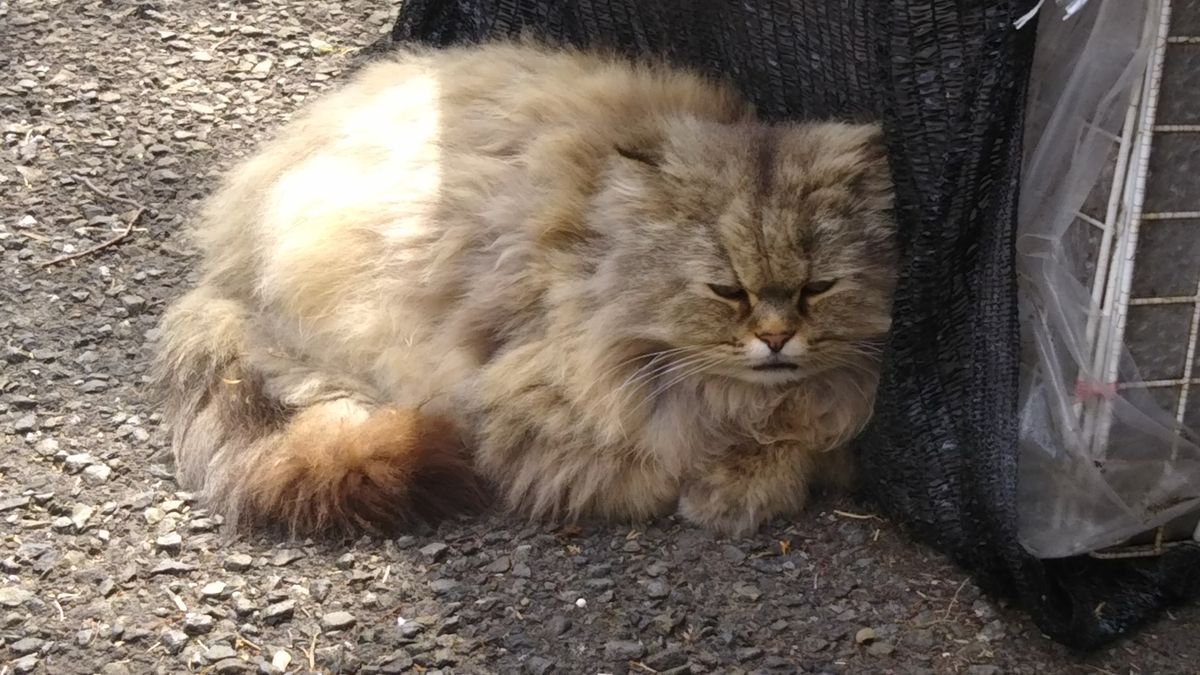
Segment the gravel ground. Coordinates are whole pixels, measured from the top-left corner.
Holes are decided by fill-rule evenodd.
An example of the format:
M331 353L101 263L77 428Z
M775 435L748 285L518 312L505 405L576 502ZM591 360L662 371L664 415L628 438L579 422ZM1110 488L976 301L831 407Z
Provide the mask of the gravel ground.
M1024 616L990 600L945 559L911 543L893 524L850 502L820 503L798 522L778 522L748 540L721 540L669 520L639 529L599 525L559 532L501 517L455 523L391 541L365 540L337 545L224 538L215 518L173 483L160 419L143 395L147 354L160 310L189 284L195 260L181 227L218 172L251 149L264 132L350 67L355 52L389 27L394 8L382 2L0 0L0 344L0 673L336 672L585 673L893 672L898 673L1198 672L1197 607L1183 609L1108 651L1081 659L1046 640Z

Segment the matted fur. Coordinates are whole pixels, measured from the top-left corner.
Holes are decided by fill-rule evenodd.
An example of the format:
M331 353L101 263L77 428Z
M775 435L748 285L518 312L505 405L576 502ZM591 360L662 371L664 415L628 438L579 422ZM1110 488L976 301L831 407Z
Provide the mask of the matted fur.
M510 507L534 516L643 518L672 511L721 531L741 532L802 507L812 482L847 480L845 445L869 418L876 385L878 343L888 328L895 267L890 185L877 127L831 123L767 125L732 90L687 72L523 43L405 53L371 66L306 110L255 156L235 170L207 205L197 230L206 265L201 285L167 311L158 366L181 479L235 522L277 523L305 533L402 526L415 518L441 516L482 499L476 474L494 485Z

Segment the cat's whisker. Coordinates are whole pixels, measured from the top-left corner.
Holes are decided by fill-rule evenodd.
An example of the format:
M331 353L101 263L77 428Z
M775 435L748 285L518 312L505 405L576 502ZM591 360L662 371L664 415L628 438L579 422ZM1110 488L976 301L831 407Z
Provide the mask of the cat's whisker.
M876 371L867 365L852 361L835 362L835 364L856 371L860 372L865 375L873 377ZM873 396L864 389L858 378L851 377L847 380L849 384L853 386L863 401L868 404L873 402Z
M658 388L653 392L644 398L632 412L635 414L640 411L643 406L656 400L660 395L664 393L672 387L685 380L709 370L723 362L723 359L710 354L708 359L695 363L693 368L688 369L681 374L676 375L673 379Z
M868 365L861 362L853 358L842 355L831 354L826 357L826 361L831 367L838 368L843 368L870 374L876 371Z
M659 359L670 355L693 351L700 348L689 346L647 352L628 358L605 370L588 384L581 393L585 398L594 387L614 372L631 363L644 359L650 359L650 362L635 369L631 377L643 369L651 365Z
M660 356L658 352L648 352L625 359L606 369L594 378L589 384L585 386L581 393L585 397L589 394L594 387L613 373L625 366L643 359L651 359L650 364ZM635 374L636 373L648 364L644 364L634 369Z
M669 375L682 369L686 369L704 360L707 356L703 354L693 354L657 367L645 370L626 381L622 386L612 391L611 395L616 398L612 402L618 409L626 406L628 398L634 395L643 385L652 380Z
M644 402L652 402L668 390L683 381L710 370L721 362L718 358L710 361L698 364L693 368L685 372L679 374L673 379L661 386L645 398Z
M614 402L620 404L643 384L653 379L665 376L697 364L707 358L716 358L704 353L688 355L682 359L664 365L664 366L646 371L636 377L626 381L623 385L612 392L612 395L620 397Z
M689 361L703 355L702 352L683 355L680 359L671 360L661 365L654 365L658 360L666 356L661 354L656 356L651 362L638 368L618 389L645 379L651 378L660 375L681 364Z
M658 364L654 361L637 369L619 385L608 392L601 401L602 405L610 410L619 409L621 404L629 392L635 391L643 382L652 379L659 372L672 366L673 362ZM613 416L620 420L621 415L617 414Z
M861 342L859 343L852 343L849 347L853 350L859 353L882 354L885 348L884 344L876 342Z

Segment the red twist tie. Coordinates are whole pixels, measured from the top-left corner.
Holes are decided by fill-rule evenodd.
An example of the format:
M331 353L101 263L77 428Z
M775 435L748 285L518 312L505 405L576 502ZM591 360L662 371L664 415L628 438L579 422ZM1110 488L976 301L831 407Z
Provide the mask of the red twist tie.
M1078 380L1075 386L1075 395L1078 400L1083 400L1089 398L1101 398L1106 400L1114 398L1117 394L1117 387L1115 383L1107 383L1092 381Z

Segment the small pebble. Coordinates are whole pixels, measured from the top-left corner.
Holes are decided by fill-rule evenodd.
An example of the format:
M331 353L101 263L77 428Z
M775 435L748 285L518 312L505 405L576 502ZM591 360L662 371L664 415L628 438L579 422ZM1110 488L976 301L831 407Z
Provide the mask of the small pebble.
M668 584L660 579L652 579L646 584L645 589L648 596L653 599L660 599L668 597L670 593L670 588Z
M214 664L212 668L212 672L222 675L229 675L252 672L253 668L250 664L237 658L228 658Z
M28 433L37 430L37 419L35 415L31 413L21 417L14 421L13 428L16 433Z
M642 642L622 640L605 642L604 649L605 657L615 661L626 661L641 658L645 652L645 648Z
M184 178L184 176L170 169L159 169L150 172L149 177L153 180L164 183L174 183L178 182Z
M127 294L120 296L119 300L126 309L135 314L139 313L146 308L146 299L140 296L132 294Z
M0 499L0 512L2 512L24 507L28 505L32 501L27 497L11 497L13 498Z
M204 653L203 657L209 664L231 658L236 658L236 651L230 646L222 644L218 644L209 647Z
M891 642L885 641L880 641L874 643L868 647L868 653L874 656L887 656L892 654L895 650L895 646Z
M747 557L746 553L737 547L727 543L722 549L722 555L725 560L732 563L739 563L745 561Z
M760 648L751 646L753 647L742 647L735 650L735 658L740 662L745 662L754 660L762 656L763 650Z
M688 656L682 649L676 648L668 648L651 655L643 660L646 665L653 669L661 672L684 666L688 661Z
M213 519L200 517L193 520L188 524L188 529L192 532L197 533L210 532L216 529L217 523Z
M97 461L93 456L87 453L79 453L69 455L63 460L66 471L73 474L81 472L87 467L92 465Z
M733 585L733 590L736 595L747 601L756 601L760 599L762 595L761 590L755 585L744 582L738 582Z
M180 653L186 645L189 639L187 633L176 629L168 629L162 633L160 640L170 653L174 655Z
M49 438L42 438L35 446L35 451L40 455L44 457L53 457L59 452L61 445L57 439Z
M457 616L453 616L444 620L439 626L437 632L438 635L443 635L457 633L461 626L461 619Z
M164 559L155 565L150 571L151 576L164 575L179 575L188 573L194 570L196 566L171 559Z
M82 472L82 476L84 481L93 486L100 485L108 481L112 473L112 469L108 466L104 464L94 464L85 468Z
M157 538L155 542L157 548L171 552L178 551L181 547L182 541L182 537L176 532L170 532Z
M46 641L31 637L26 637L12 643L9 647L10 651L14 654L21 656L34 653L40 650Z
M309 593L314 600L319 603L323 603L328 597L332 589L332 583L326 579L317 579L312 582L309 587Z
M15 674L22 675L33 672L39 666L39 660L33 653L22 657L12 662L11 666Z
M12 608L17 607L33 599L34 595L30 592L23 589L10 587L0 588L0 606Z
M564 616L558 615L551 618L549 623L550 631L554 636L560 636L569 631L573 624L570 619Z
M95 512L94 508L90 506L81 504L77 504L72 509L70 520L71 523L77 531L83 531Z
M238 595L234 600L234 610L237 615L241 617L247 616L253 613L257 608L256 604L248 598L243 595Z
M421 548L420 553L427 558L436 562L445 558L449 551L449 547L446 543L435 542L427 545Z
M295 602L289 599L267 606L263 613L263 621L268 624L277 624L289 620L293 617L295 609Z
M511 568L511 562L509 556L500 556L490 563L482 567L481 571L491 574L502 573L509 571Z
M305 557L304 553L300 551L291 549L285 549L276 552L271 559L271 565L278 567L286 566Z
M82 384L79 388L81 392L89 394L99 393L107 390L109 387L108 383L102 380L88 380Z
M321 616L321 626L327 630L343 630L353 627L357 622L357 618L348 612L342 611L335 611Z
M212 630L214 625L214 621L212 617L206 614L196 613L187 613L184 618L183 623L183 631L189 635L201 635L206 634Z
M408 654L402 650L393 653L380 667L380 672L390 675L398 675L411 672L414 664L414 659Z

